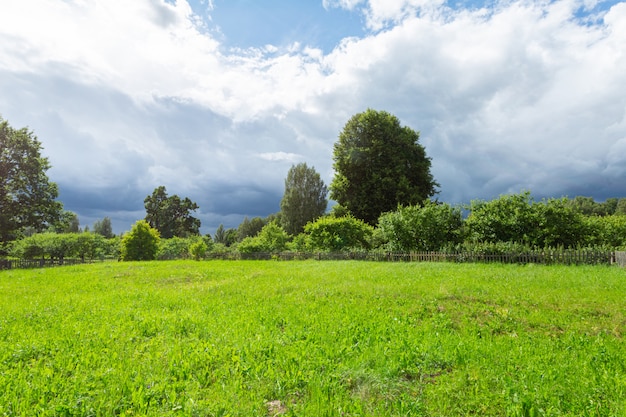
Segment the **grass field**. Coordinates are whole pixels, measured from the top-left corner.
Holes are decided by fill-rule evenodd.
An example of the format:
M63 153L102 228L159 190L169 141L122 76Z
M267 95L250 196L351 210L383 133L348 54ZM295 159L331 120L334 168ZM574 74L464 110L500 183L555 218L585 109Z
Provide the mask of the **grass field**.
M626 270L615 267L583 267L416 263L231 261L181 262L109 263L57 268L0 272L0 416L465 416L626 416Z

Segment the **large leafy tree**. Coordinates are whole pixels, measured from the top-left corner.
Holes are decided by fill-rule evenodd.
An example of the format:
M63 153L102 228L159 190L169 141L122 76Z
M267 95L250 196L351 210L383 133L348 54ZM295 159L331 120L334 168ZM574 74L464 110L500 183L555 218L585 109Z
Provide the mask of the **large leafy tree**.
M281 211L281 220L284 230L288 233L294 235L298 234L303 231L305 225L310 222L314 221L325 213L328 204L327 197L328 191L326 186L320 176L313 167L308 167L306 163L301 163L291 167L285 180L285 191L282 199L280 203Z
M165 186L160 186L153 191L152 195L146 197L144 201L146 212L146 220L150 226L158 230L162 238L167 239L173 237L186 237L199 234L200 220L192 216L191 213L199 208L197 204L187 198L182 199L176 195L168 197Z
M437 185L430 171L432 161L427 156L424 148L419 142L419 133L406 126L402 126L396 117L387 112L370 110L355 115L348 121L334 146L333 156L335 175L330 186L331 192L330 197L347 209L350 213L372 225L376 224L380 214L394 210L400 205L411 205L420 204L436 193Z
M42 147L36 136L26 128L17 130L11 127L8 122L0 117L0 248L7 242L19 238L26 227L35 232L42 231L59 220L62 212L62 204L56 200L58 193L57 185L49 180L45 172L51 167L47 158L40 156Z

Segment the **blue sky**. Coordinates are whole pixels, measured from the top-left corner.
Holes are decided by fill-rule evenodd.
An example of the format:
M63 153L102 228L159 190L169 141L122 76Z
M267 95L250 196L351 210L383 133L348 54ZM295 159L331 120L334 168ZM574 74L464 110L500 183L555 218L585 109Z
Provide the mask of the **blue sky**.
M77 213L83 226L109 216L118 234L146 215L142 201L157 187L164 184L169 192L198 202L203 233L213 233L219 224L235 228L245 216L265 216L278 211L287 172L292 165L301 162L314 166L328 185L332 179L332 147L349 117L368 108L389 111L421 135L420 139L432 161L432 174L441 185L438 199L455 205L529 189L536 198L586 195L601 201L609 197L626 197L626 2L588 0L461 2L438 0L313 0L302 1L200 0L92 0L13 0L3 3L0 18L0 115L17 128L28 126L39 138L53 167L47 174L58 184L65 208Z
M320 0L285 1L281 0L258 1L252 0L215 0L212 10L208 11L206 2L195 1L190 3L193 9L208 16L207 24L212 26L217 38L228 48L239 48L262 47L269 44L282 48L289 48L295 41L320 48L328 54L344 37L363 36L364 32L363 20L359 14L337 7L325 8Z

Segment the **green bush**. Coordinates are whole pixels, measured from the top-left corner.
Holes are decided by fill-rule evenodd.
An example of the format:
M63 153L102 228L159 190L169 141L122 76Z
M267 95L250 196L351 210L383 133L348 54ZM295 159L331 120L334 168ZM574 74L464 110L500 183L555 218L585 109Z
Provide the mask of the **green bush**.
M369 239L371 238L374 228L363 221L355 218L353 216L337 217L327 216L321 218L316 221L305 226L305 232L309 237L310 245L311 249L332 252L369 249L370 245Z
M77 257L83 259L102 259L106 257L117 257L118 243L118 239L106 239L100 235L87 232L81 233L64 233L60 234L48 232L33 235L14 242L12 246L11 255L23 259L47 258L54 259L63 259L67 257Z
M191 244L189 248L189 253L194 260L199 260L203 259L206 255L208 248L207 244L202 240L197 240L197 241Z
M270 252L280 252L286 250L289 237L282 227L278 225L276 221L273 221L264 226L259 233L259 234L254 237L245 237L237 246L237 250L241 253Z
M156 259L160 239L159 232L153 228L144 220L140 220L135 223L130 231L122 237L121 248L121 259L124 261L131 261L152 260Z
M422 206L399 207L396 211L383 214L379 219L378 229L382 239L386 244L387 248L392 251L437 251L450 244L459 244L462 240L462 230L463 222L460 208L454 208L447 204L438 204L429 201Z
M589 233L589 244L608 246L614 248L626 248L626 216L622 215L613 215L601 217L595 216L586 217L584 221Z

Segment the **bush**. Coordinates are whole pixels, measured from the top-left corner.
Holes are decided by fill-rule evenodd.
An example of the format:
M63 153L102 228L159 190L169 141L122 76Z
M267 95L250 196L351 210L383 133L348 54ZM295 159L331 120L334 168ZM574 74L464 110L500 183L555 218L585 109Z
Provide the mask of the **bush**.
M48 232L33 235L12 243L11 255L23 259L48 258L61 260L67 257L78 257L84 260L98 258L102 259L107 256L116 257L117 247L117 239L105 239L103 236L87 232L81 233L64 233L60 234Z
M189 257L189 253L190 245L198 239L193 239L176 237L165 239L160 239L157 254L157 260L164 260L185 259Z
M622 249L626 248L626 216L622 215L603 216L602 217L592 216L585 218L585 222L589 235L589 244L596 245L608 246L612 248L618 248Z
M283 251L287 248L287 244L289 237L282 227L278 225L276 221L272 221L263 227L257 236L244 238L237 246L237 250L241 253L270 252L279 252Z
M370 247L369 240L373 233L374 228L361 220L357 219L352 216L337 217L326 216L306 225L305 230L309 237L311 249L332 252L369 249Z
M460 208L454 208L447 204L440 204L428 202L421 206L400 207L397 211L383 214L379 219L379 232L383 241L387 242L387 248L392 251L437 251L450 244L459 244L462 240L462 230L463 222Z
M199 240L194 243L191 244L189 248L189 253L193 259L198 261L204 258L208 249L208 247L206 243L202 240Z
M121 248L121 259L124 261L131 261L152 260L156 259L160 239L159 232L153 228L144 220L140 220L135 223L130 231L122 237Z

